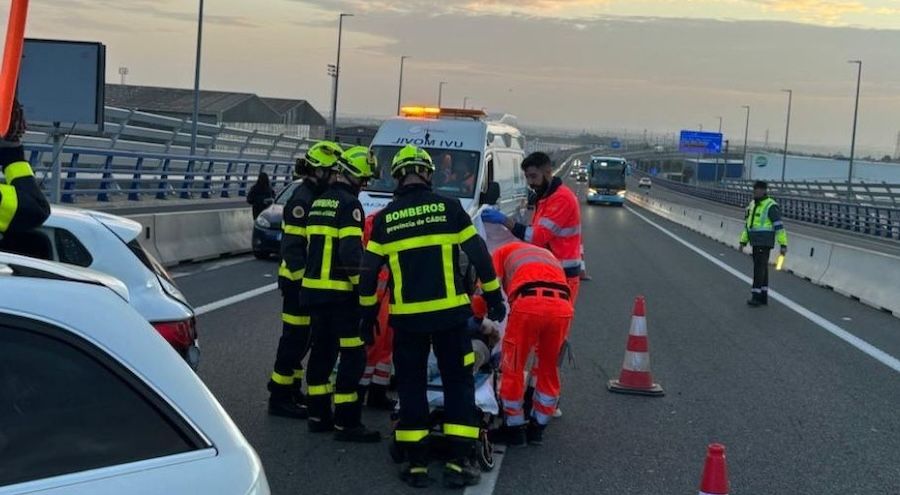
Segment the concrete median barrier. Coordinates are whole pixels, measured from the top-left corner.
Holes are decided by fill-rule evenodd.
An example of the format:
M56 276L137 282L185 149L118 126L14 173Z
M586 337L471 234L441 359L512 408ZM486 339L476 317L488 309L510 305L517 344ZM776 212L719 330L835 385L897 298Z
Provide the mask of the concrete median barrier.
M868 305L891 312L895 316L900 317L900 257L800 234L789 233L790 247L783 269L816 284L826 286L846 296L855 298ZM728 217L698 209L629 192L628 199L631 203L719 242L733 247L737 246L743 223L740 219ZM778 257L777 249L772 252L772 263Z

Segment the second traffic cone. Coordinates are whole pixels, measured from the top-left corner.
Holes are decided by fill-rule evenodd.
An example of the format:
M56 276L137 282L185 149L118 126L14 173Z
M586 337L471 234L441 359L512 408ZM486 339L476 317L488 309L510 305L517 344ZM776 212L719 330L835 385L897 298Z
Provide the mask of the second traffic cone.
M708 450L703 470L700 488L699 495L728 495L729 487L724 445L715 443L708 446Z
M646 320L645 303L643 296L638 296L635 300L633 313L625 355L619 379L608 381L608 388L611 392L640 395L655 396L663 396L664 392L661 386L653 381L651 372Z

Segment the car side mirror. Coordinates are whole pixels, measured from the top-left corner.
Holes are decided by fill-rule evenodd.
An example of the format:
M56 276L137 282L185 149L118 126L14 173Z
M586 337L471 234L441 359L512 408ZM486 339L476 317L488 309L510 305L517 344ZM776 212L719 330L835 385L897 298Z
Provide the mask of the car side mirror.
M488 184L487 191L481 193L480 199L480 203L490 205L496 205L500 197L501 191L499 183L492 181Z

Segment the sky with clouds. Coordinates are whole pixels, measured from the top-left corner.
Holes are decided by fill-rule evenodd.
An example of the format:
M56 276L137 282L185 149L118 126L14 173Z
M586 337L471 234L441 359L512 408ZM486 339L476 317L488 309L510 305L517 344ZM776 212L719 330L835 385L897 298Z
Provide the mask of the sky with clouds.
M791 141L848 150L857 69L847 60L864 60L859 140L864 153L892 153L900 126L900 0L206 0L202 87L307 99L323 111L327 110L332 85L325 68L335 58L337 13L352 12L356 16L345 20L340 114L389 115L396 107L399 56L408 55L403 101L410 103L435 103L439 81L445 81L445 105L461 105L464 96L475 106L516 114L522 123L574 128L669 132L684 128L715 129L722 115L726 134L735 142L743 140L744 105L752 106L750 140L762 141L768 128L773 144L783 137L786 96L780 89L794 89ZM30 37L100 41L107 45L108 81L118 81L118 66L129 66L128 83L192 87L197 0L32 0L27 33Z

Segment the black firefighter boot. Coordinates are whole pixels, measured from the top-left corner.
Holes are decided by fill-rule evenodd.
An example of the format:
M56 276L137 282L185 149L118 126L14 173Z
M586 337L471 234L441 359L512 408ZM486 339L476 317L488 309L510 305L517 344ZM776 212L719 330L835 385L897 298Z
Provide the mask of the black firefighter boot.
M446 487L455 488L462 488L477 485L481 479L481 468L473 461L475 443L472 441L450 440L453 456L450 461L446 462L443 471L443 483Z
M335 412L334 438L338 441L360 443L378 443L381 439L381 435L378 431L370 430L363 425L360 421L362 406L358 398L354 403L336 405Z
M366 397L366 405L370 408L387 411L395 411L396 401L387 397L387 387L383 385L374 384L374 383L369 385Z
M546 427L545 425L541 425L532 420L527 426L526 435L528 444L534 446L538 446L543 445L543 432Z
M399 477L411 487L416 488L427 488L435 481L428 476L428 460L429 449L427 438L413 444L405 445L404 449L407 454L409 461L401 470Z
M308 419L308 412L306 406L298 404L295 400L292 386L276 384L270 381L268 387L270 394L268 402L268 412L270 415L295 419Z
M753 292L751 298L747 302L748 306L753 307L759 307L764 305L763 298L762 294L757 292Z

